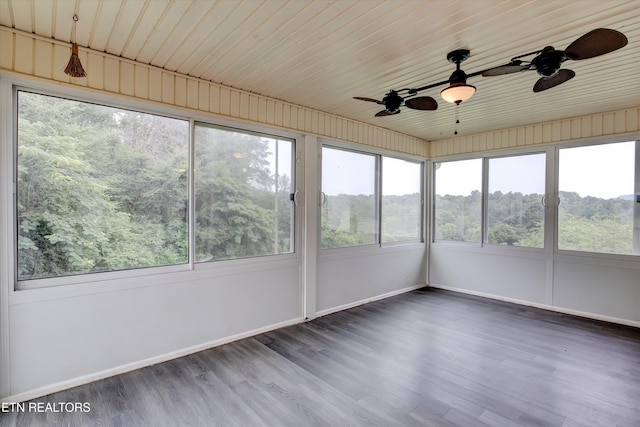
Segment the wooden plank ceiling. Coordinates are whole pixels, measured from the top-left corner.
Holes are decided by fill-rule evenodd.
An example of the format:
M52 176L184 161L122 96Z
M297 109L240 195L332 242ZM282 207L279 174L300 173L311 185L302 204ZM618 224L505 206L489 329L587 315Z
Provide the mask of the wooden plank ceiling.
M391 89L416 88L447 80L456 67L445 59L451 49L470 48L471 56L460 66L467 74L507 63L512 57L551 45L562 50L578 37L595 28L604 27L624 32L630 43L620 50L595 58L563 64L577 73L574 79L539 94L531 91L538 77L534 71L495 77L473 77L467 82L478 87L475 96L459 106L459 135L468 134L640 106L640 11L638 0L547 0L531 1L463 0L459 1L397 0L245 0L0 0L0 25L70 42L73 13L78 13L77 37L78 45L166 69L379 126L427 140L452 138L457 107L442 100L439 94L446 84L419 93L436 99L440 105L437 111L404 110L398 115L374 118L382 106L352 99L355 95L380 99Z

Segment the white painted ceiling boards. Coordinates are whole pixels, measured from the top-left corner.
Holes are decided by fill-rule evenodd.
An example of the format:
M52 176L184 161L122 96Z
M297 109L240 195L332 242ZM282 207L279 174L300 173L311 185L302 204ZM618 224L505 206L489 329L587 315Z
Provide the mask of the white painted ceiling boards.
M262 0L0 0L0 25L69 43L73 13L78 13L77 42L82 47L105 52L147 64L379 126L427 140L452 138L456 109L438 96L444 85L419 93L436 98L440 106L436 112L404 109L400 115L374 118L382 106L352 99L355 95L380 99L391 89L413 88L447 80L456 67L445 58L453 49L468 48L472 54L461 66L468 74L507 63L514 56L552 46L562 50L584 33L601 26L623 32L630 42L623 49L595 58L563 64L577 73L575 79L538 94L531 90L538 77L534 71L488 78L477 76L467 82L478 87L475 95L459 107L460 134L469 134L640 106L640 2L636 0L540 0L536 1L454 0L337 0Z

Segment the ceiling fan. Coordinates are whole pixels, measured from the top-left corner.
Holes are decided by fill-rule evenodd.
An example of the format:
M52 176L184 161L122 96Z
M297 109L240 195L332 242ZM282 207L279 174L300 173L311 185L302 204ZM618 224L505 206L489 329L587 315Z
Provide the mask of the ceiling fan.
M427 96L409 98L400 96L399 92L407 92L408 96L414 96L417 92L412 93L410 89L402 89L398 91L392 90L386 94L381 101L372 98L362 97L354 97L354 99L377 103L377 104L384 105L385 109L378 112L374 115L378 117L399 114L401 105L412 109L421 110L435 110L439 107L434 98Z
M417 110L434 110L438 109L438 103L430 96L415 96L421 91L442 85L449 84L441 93L442 99L457 105L471 97L475 92L475 87L465 83L467 78L481 75L485 77L516 73L529 70L536 70L541 77L534 85L533 91L538 92L549 89L567 81L575 76L575 71L561 68L562 63L568 60L582 60L606 54L624 47L628 42L627 37L619 31L605 28L597 28L583 35L570 44L564 51L548 46L540 50L513 57L508 64L468 74L460 69L460 63L466 60L471 52L465 48L448 52L447 59L451 62L456 64L456 69L448 80L413 89L390 90L381 100L365 97L354 97L354 99L366 101L384 105L385 109L375 114L376 117L386 116L399 114L402 106ZM519 59L530 55L536 55L530 62Z
M480 75L482 71L474 73L468 75L460 69L460 63L466 60L470 56L470 50L464 49L450 51L446 58L451 62L456 64L456 69L452 74L448 80L413 89L390 90L381 101L372 98L364 97L354 97L354 99L377 103L386 107L374 115L378 117L399 114L402 106L417 110L435 110L439 107L436 100L429 96L415 96L421 91L442 85L449 84L449 87L440 92L444 100L453 103L458 104L470 98L475 91L475 87L466 84L466 78Z
M575 40L564 50L557 50L553 47L547 46L541 50L527 53L512 58L508 64L488 69L481 73L485 77L496 76L534 70L541 76L534 86L532 91L539 92L552 88L573 78L576 74L572 70L561 68L562 63L568 60L581 60L596 57L620 49L628 43L627 37L621 32L605 28L598 28L587 33ZM519 59L531 55L536 55L530 62Z

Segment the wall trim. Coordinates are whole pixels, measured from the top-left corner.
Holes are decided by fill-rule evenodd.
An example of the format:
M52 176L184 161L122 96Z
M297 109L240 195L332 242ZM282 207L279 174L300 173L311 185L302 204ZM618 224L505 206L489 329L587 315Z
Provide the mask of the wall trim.
M624 319L607 316L556 306L546 304L542 304L488 293L475 291L456 287L437 284L428 284L429 287L446 290L497 300L511 303L519 305L527 306L580 317L628 326L640 328L640 322Z
M487 153L511 149L519 149L538 146L542 148L551 145L579 140L617 136L632 135L640 131L640 106L619 110L534 124L434 141L430 141L428 157L432 159L456 155L479 153Z
M83 385L117 375L122 374L196 353L236 341L304 322L305 318L299 317L267 326L215 340L156 356L119 366L68 380L49 385L17 394L8 396L0 399L0 403L7 402L17 403L26 401L64 390Z
M359 306L372 302L384 299L401 294L422 288L428 286L425 282L420 284L411 286L396 290L383 294L367 298L357 301L334 307L316 312L316 317L319 317L342 311Z

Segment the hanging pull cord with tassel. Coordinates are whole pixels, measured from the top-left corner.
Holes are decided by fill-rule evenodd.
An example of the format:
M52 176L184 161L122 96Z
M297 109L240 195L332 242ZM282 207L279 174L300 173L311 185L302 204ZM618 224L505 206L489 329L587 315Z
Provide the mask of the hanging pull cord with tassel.
M71 37L72 45L72 51L70 59L64 71L64 72L72 77L86 77L86 73L82 66L80 59L78 55L78 46L76 42L76 22L78 21L78 17L75 13L73 16L73 25Z
M460 123L459 118L459 103L456 103L455 112L455 118L454 135L457 135L458 133L458 124Z

